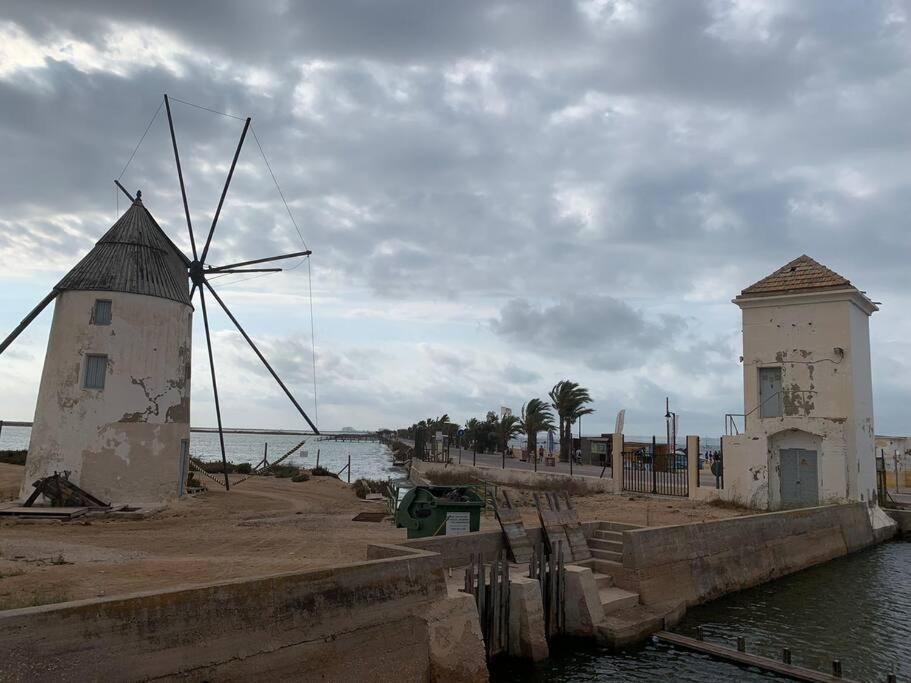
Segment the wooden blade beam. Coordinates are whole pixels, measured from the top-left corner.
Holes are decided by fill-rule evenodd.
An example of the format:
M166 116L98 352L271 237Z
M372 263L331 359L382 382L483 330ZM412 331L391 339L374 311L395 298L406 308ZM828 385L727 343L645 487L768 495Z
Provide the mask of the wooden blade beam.
M206 258L227 191L231 182L236 165L243 143L251 122L251 118L247 117L245 121L244 127L233 158L213 220L203 249L202 254L199 260L204 263Z
M204 289L200 288L200 298L203 314L203 318L206 336L208 354L214 395L220 445L223 464L224 480L226 490L230 490L230 487L224 442L222 420L221 416L213 354L204 293Z
M168 96L165 93L164 98L172 143L184 208L189 234L194 260L197 260L197 252L188 203L182 171L176 139Z
M115 179L114 182L117 187L129 198L132 203L135 199L125 188L119 181L120 180Z
M206 271L207 273L212 272L212 273L219 272L229 269L233 269L250 265L304 256L308 256L313 253L309 250L297 252L271 257L262 258L253 260L229 264L221 266L209 268Z
M57 290L52 290L22 321L0 344L0 355L4 351L48 305L55 299L58 294Z
M288 389L248 335L207 280L203 280L203 283L209 290L213 296L254 351L258 357L297 409L307 422L316 435L320 434L318 429Z
M205 271L215 274L238 273L257 273L278 272L282 272L283 268L262 268L258 269L221 269L217 271Z

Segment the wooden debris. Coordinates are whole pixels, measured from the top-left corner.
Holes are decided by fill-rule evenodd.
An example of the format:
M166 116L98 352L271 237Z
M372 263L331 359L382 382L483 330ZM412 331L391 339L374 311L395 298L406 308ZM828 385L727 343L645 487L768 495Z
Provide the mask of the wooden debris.
M41 478L33 483L35 490L24 503L24 507L30 508L38 497L42 495L49 499L54 507L110 508L109 504L101 501L68 480L65 476L56 473L48 477Z

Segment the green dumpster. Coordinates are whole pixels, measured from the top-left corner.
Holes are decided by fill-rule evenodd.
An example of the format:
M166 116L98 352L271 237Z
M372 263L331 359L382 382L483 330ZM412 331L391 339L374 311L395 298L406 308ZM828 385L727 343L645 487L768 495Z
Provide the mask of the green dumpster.
M408 539L443 535L455 535L479 530L481 510L484 506L484 502L474 489L468 486L420 486L412 489L404 495L396 511L395 519L397 528L406 528Z

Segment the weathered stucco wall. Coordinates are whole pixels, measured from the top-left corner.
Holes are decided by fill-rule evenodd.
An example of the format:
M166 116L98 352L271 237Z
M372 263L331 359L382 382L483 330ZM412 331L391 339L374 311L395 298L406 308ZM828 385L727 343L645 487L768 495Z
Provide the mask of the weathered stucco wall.
M614 483L612 479L577 475L570 477L569 475L542 471L537 472L517 469L426 462L414 459L412 463L411 475L413 480L436 481L435 476L445 477L445 483L451 483L454 477L462 477L465 483L482 481L514 487L545 490L546 489L571 490L575 493L598 493L613 492Z
M105 502L141 504L164 501L177 496L186 473L179 471L181 441L189 438L191 335L191 306L160 298L126 293L67 291L57 297L20 496L28 497L35 479L68 470L72 481ZM86 354L103 354L108 356L104 390L83 388ZM112 320L110 325L91 324L95 299L112 300Z
M487 673L477 612L470 597L449 599L445 579L437 557L431 553L406 550L402 556L305 572L226 582L203 587L0 612L0 640L4 645L4 656L0 660L0 679L5 681L146 680L165 677L191 681L283 680L369 681L395 679L405 681L485 681Z
M715 490L720 498L746 507L763 510L769 508L769 461L766 437L762 434L722 436L722 451L724 455L724 488Z
M864 502L761 514L700 523L624 531L623 572L618 572L614 579L621 585L637 591L643 604L654 604L674 598L683 599L690 605L701 603L735 591L744 589L867 547L882 538L875 533L871 520L871 510Z
M768 482L767 509L781 508L780 450L792 448L804 448L817 451L819 503L833 503L851 500L869 501L875 497L875 463L873 457L873 424L869 334L869 307L857 292L842 291L736 300L743 312L743 357L745 434L765 440L768 451L766 460ZM759 368L781 368L781 416L763 418L760 405ZM733 440L725 450L725 486L756 467L754 445ZM721 496L733 500L761 500L764 496L742 491ZM728 477L731 467L739 476Z

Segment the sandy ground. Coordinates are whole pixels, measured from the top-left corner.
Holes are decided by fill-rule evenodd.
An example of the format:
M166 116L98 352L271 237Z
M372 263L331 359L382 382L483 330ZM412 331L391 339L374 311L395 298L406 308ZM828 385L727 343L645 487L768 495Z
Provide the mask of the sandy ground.
M221 580L307 569L365 559L369 542L398 542L406 539L405 529L396 529L389 522L369 523L351 521L358 512L384 510L384 504L359 500L347 485L332 478L318 477L297 484L287 479L251 478L230 491L214 490L187 499L145 520L77 519L71 522L22 523L0 520L0 610L90 597L118 595L178 586L199 585ZM602 495L573 499L581 518L654 525L682 523L733 516L743 511L717 508L684 500ZM0 500L16 498L23 468L0 463ZM538 526L537 515L529 495L515 492L527 526ZM492 512L485 512L481 529L499 528Z

